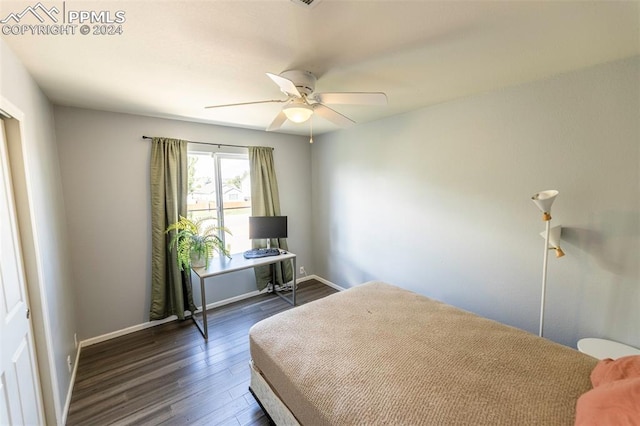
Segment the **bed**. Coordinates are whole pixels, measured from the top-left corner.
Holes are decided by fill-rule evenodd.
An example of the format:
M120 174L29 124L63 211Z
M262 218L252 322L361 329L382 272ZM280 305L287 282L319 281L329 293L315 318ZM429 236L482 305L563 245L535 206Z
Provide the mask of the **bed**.
M251 375L250 389L275 424L332 425L379 424L392 425L553 425L574 424L576 400L592 388L590 374L598 361L594 358L518 329L504 325L385 283L371 282L287 311L257 323L250 331Z

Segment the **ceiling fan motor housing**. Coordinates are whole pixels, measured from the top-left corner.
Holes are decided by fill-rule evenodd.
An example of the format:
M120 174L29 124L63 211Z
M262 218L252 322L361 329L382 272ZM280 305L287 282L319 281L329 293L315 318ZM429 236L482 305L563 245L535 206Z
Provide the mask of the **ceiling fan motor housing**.
M289 70L281 73L280 72L280 76L289 80L294 83L299 92L307 96L314 92L315 88L316 79L315 75L310 72L306 71L296 70Z

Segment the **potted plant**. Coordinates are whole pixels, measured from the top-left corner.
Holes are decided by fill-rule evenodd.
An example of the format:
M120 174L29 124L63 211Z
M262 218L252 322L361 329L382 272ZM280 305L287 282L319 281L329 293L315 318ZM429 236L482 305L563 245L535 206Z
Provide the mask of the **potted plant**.
M219 235L220 230L231 234L227 228L217 226L214 218L202 218L193 220L180 216L179 220L168 227L165 232L176 231L171 240L169 248L177 250L177 260L181 270L187 270L192 267L207 267L209 260L216 251L225 256L230 257L229 253Z

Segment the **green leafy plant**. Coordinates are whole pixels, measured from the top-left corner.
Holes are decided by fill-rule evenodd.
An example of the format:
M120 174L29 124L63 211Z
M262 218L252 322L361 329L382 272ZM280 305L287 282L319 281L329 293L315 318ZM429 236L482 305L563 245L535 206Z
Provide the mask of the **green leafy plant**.
M230 231L226 228L217 226L215 219L211 218L202 218L193 220L180 216L179 220L168 227L165 232L176 231L171 240L170 245L170 249L176 249L177 253L177 260L181 270L190 269L192 262L192 255L198 256L205 259L205 267L208 267L209 259L216 251L225 256L230 257L229 253L219 235L220 230L231 235Z

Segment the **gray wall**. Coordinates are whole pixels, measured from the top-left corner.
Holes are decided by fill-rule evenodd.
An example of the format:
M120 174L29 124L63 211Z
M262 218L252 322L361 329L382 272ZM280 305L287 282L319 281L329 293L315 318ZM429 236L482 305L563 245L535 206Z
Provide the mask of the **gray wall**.
M228 144L270 146L275 148L274 155L281 198L282 213L289 216L289 248L299 256L298 264L312 270L310 231L311 182L310 171L310 147L307 139L302 137L179 121L56 106L54 112L68 222L76 296L78 301L79 333L82 340L149 322L151 263L149 168L151 141L141 139L142 135L174 137L188 140ZM207 304L256 290L252 271L243 271L221 278L207 280Z
M20 110L24 115L21 132L23 137L22 144L10 140L9 149L24 257L37 351L37 356L45 405L45 413L48 424L61 424L65 400L70 388L71 376L67 367L67 355L75 360L75 346L73 337L76 330L75 297L71 279L66 221L53 120L52 106L11 50L0 39L0 57L2 61L0 77L0 96Z
M553 207L553 225L563 224L564 258L550 257L544 336L573 347L581 336L605 337L640 347L640 185L639 164L640 62L637 57L511 88L434 106L384 120L317 137L312 149L314 272L337 284L348 288L371 279L381 279L537 334L544 240L538 235L544 228L540 213L529 198L537 191L555 188L561 192Z

